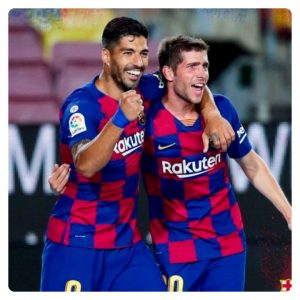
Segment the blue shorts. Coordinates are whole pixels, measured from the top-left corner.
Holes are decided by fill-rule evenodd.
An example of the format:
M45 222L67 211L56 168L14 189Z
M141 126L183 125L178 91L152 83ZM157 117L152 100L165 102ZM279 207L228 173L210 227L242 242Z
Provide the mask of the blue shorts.
M166 286L163 280L162 276L151 252L144 242L140 242L131 247L106 250L66 246L46 240L42 258L41 291L125 291L166 291Z
M188 263L178 263L172 264L164 262L161 262L160 266L168 285L168 291L244 291L245 278L245 274L246 252L242 252L234 255L226 256L214 259L204 260Z

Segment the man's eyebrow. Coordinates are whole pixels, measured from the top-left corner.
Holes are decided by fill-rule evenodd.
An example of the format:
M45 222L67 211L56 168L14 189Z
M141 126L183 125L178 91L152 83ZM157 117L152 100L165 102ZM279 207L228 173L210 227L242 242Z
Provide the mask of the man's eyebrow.
M187 64L188 68L190 66L196 66L201 64L201 63L197 61L198 62L192 62Z
M133 48L129 48L123 47L125 48L121 48L121 51L134 51L134 49Z
M133 48L129 48L123 47L125 48L121 48L121 51L130 51L134 52L135 50ZM145 48L140 51L141 52L145 52L149 53L149 49Z
M209 67L209 62L203 62L205 63L197 62L192 62L185 65L188 67L192 67L202 65L205 67Z

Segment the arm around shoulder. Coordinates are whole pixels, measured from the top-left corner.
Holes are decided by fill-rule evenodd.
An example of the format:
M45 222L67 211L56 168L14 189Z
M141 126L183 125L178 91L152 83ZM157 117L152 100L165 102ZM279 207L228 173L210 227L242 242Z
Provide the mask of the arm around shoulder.
M225 152L231 143L235 138L235 134L230 124L227 120L222 117L214 101L213 96L211 92L207 86L205 86L204 94L201 101L200 106L201 113L204 119L206 124L204 138L204 145L206 145L206 141L205 138L210 138L215 148L220 148Z

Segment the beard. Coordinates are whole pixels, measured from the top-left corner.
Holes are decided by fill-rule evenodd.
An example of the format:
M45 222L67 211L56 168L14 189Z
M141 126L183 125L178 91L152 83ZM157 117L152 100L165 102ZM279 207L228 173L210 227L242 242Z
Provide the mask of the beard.
M198 104L201 102L203 95L203 90L199 97L195 96L188 85L183 85L183 84L179 82L175 82L174 85L174 92L177 96L179 98L183 101L189 104L193 105Z
M118 87L118 88L124 92L126 92L127 91L135 88L135 86L126 84L122 79L120 74L113 72L112 71L111 76L114 82Z
M128 66L123 70L120 69L117 64L114 64L114 67L111 68L111 76L114 82L118 87L120 89L124 92L137 88L139 81L133 82L127 82L122 78L122 74L131 69L140 69L142 73L144 72L145 68L136 67L131 65L131 66L128 67Z
M174 91L178 98L179 98L183 101L189 104L193 105L197 104L201 102L201 98L197 99L194 99L187 94L188 93L183 92L179 89L175 89Z

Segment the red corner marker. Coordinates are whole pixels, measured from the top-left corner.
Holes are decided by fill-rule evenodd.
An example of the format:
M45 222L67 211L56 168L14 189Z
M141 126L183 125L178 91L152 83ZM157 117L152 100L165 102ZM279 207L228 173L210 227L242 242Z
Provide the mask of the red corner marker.
M281 290L279 290L285 292L290 290L292 286L292 280L290 279L286 279L284 280L280 280L281 286Z

